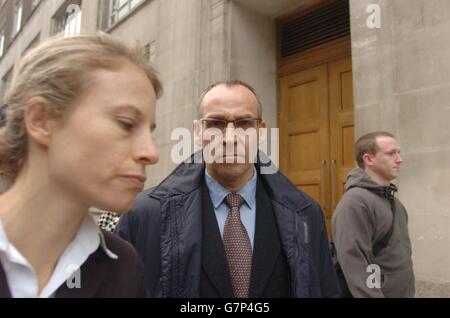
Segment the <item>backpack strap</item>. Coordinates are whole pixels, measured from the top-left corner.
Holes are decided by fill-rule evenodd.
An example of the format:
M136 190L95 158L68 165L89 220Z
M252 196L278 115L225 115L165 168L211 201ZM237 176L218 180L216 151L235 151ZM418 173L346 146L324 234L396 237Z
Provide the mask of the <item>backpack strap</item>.
M394 230L395 223L396 207L394 194L397 192L397 188L394 184L390 184L390 186L385 188L384 191L383 196L387 198L390 202L390 205L393 218L391 226L389 230L384 237L377 242L373 245L373 252L374 256L378 255L378 254L383 248L387 247L388 244L393 234Z

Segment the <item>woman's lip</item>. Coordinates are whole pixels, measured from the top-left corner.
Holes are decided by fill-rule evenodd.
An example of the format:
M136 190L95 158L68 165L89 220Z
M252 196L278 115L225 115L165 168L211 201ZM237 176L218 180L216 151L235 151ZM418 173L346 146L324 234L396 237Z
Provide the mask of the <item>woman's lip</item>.
M141 188L144 186L146 179L145 177L137 175L125 175L121 177L125 178L128 181L132 183Z

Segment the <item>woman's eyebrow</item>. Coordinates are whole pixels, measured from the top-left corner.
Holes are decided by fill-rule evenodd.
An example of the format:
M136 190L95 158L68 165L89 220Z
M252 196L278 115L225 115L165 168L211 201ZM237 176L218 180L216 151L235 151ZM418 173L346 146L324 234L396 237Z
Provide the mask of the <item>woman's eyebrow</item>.
M129 104L125 104L127 105L123 105L115 106L114 109L116 111L126 111L131 112L138 117L142 117L143 115L140 109L139 110L136 106Z

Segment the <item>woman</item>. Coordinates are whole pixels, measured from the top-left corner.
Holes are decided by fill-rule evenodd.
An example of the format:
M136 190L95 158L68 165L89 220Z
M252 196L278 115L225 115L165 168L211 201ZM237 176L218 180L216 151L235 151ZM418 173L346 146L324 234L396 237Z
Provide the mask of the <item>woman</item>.
M126 212L132 207L136 195L144 187L146 166L157 162L159 156L151 134L155 127L155 101L163 90L155 72L146 62L139 50L130 48L105 34L98 34L66 38L51 39L34 49L24 57L6 99L5 115L0 130L0 175L13 181L9 190L0 196L0 297L144 297L142 264L133 248L124 241L98 229L88 210L91 205L106 210Z

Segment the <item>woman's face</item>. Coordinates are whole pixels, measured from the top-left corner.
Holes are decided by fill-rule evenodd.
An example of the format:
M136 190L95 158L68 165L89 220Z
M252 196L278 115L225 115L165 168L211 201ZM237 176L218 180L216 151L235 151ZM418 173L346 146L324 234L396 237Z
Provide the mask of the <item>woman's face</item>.
M146 175L145 170L146 165L155 164L158 160L158 154L152 133L155 128L155 104L156 100L154 88L144 72L130 64L126 64L118 70L96 70L89 74L81 94L70 107L69 111L57 122L48 147L50 178L77 200L85 205L118 212L128 211L133 205L137 193L143 189Z

